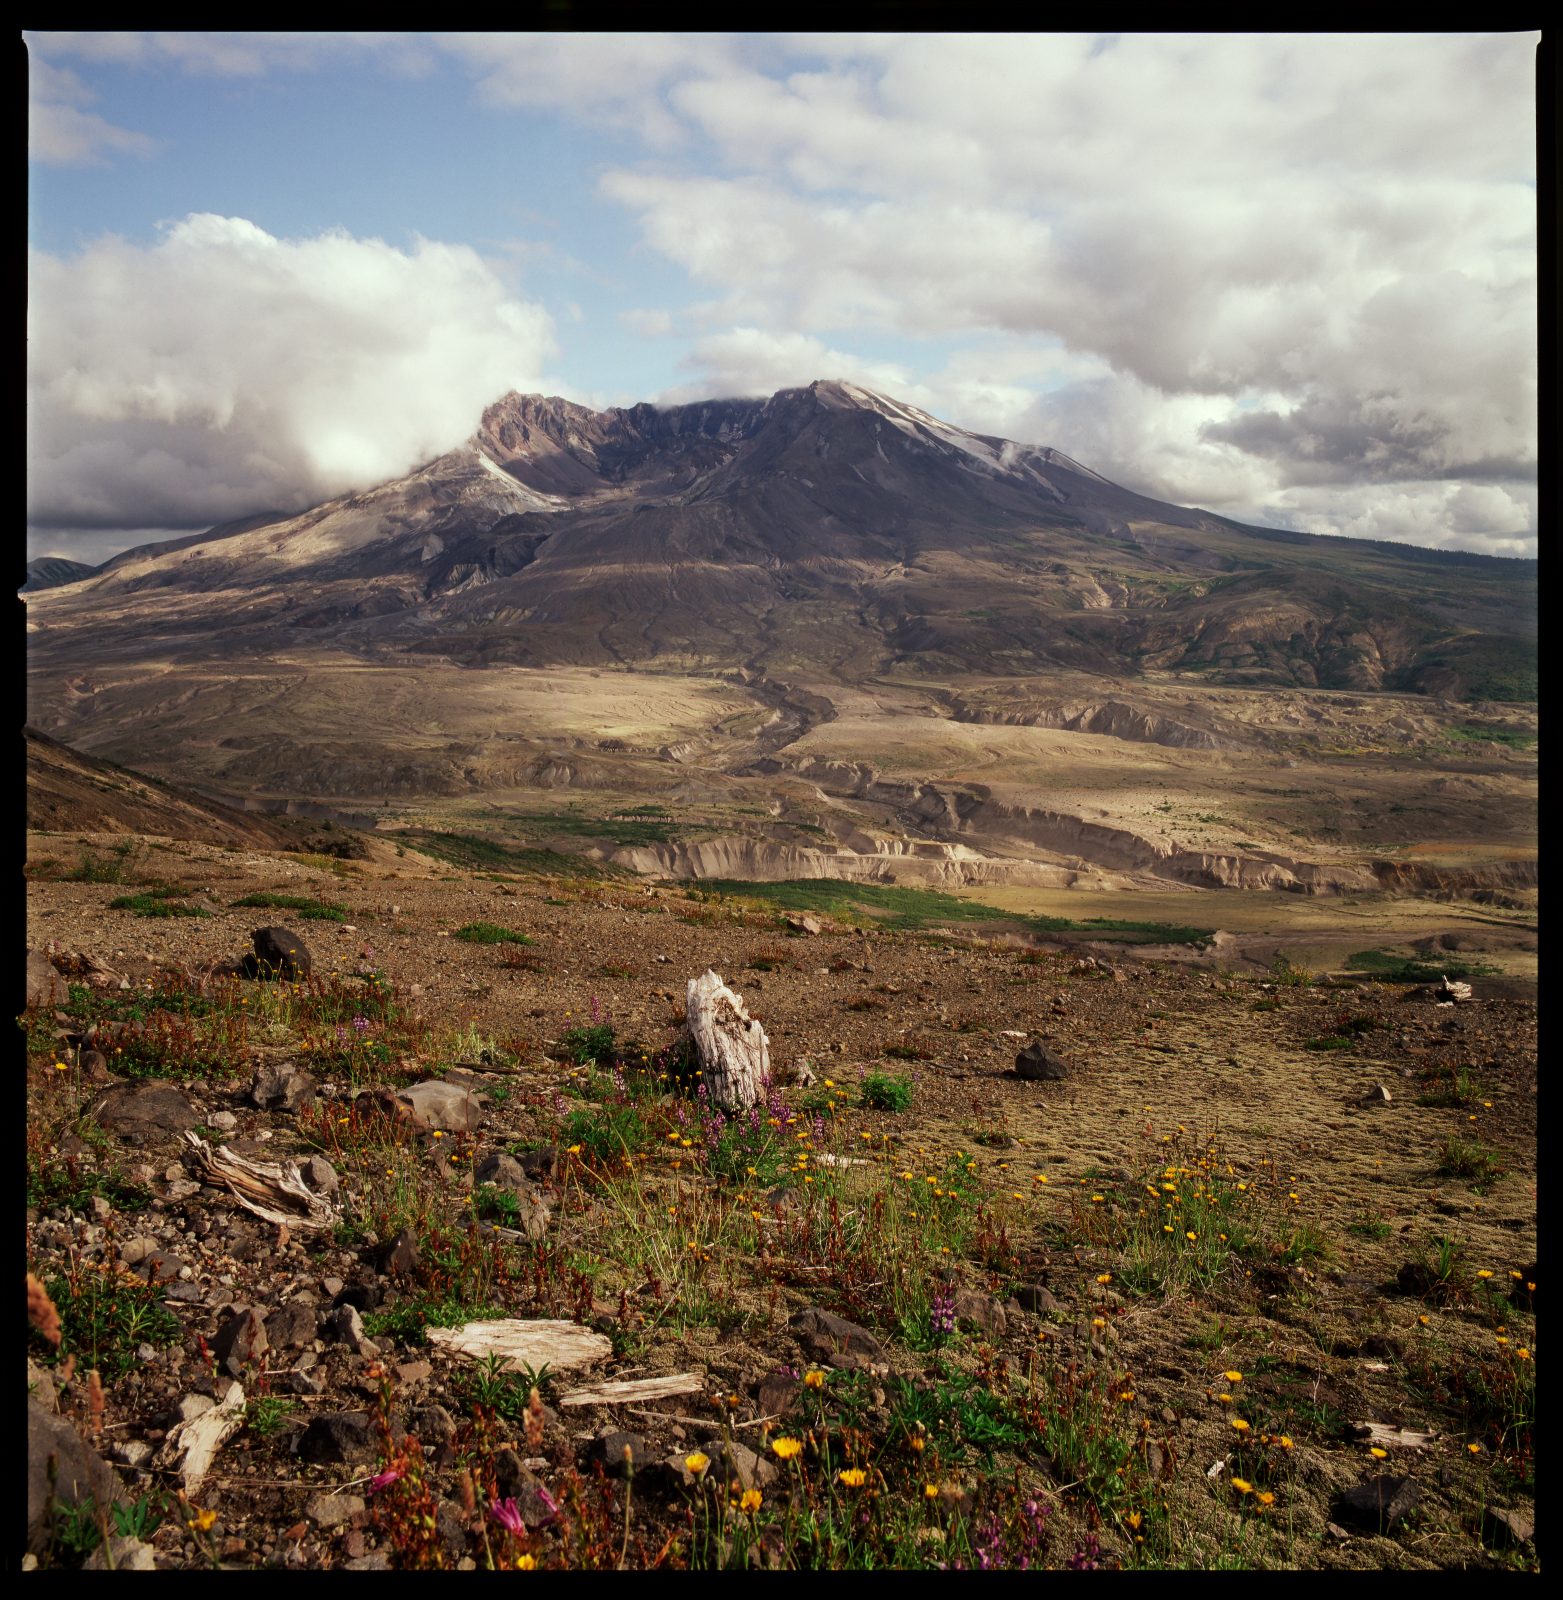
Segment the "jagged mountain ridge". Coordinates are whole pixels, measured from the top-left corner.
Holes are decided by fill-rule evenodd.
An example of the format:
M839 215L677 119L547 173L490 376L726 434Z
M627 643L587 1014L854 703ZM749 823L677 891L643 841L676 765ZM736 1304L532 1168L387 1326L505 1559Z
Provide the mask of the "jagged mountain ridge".
M137 648L224 658L321 645L363 653L430 653L463 663L750 667L852 681L890 670L1018 675L1062 667L1127 678L1151 669L1210 673L1212 682L1481 692L1528 660L1535 564L1447 558L1435 552L1255 529L1126 491L1060 452L972 434L856 385L823 381L767 398L595 411L559 399L511 394L487 409L470 441L403 478L290 517L270 514L124 554L84 580L29 598L34 660L45 669L56 647Z

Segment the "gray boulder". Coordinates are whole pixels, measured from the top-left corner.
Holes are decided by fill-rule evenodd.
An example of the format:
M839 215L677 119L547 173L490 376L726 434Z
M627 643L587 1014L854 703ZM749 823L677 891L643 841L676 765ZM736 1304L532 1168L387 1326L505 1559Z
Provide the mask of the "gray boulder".
M53 1464L52 1498L55 1506L74 1507L91 1498L106 1508L116 1500L133 1500L114 1471L84 1442L67 1419L50 1412L30 1396L27 1411L27 1507L26 1550L41 1555L50 1544L51 1460Z
M308 978L312 970L312 958L307 947L298 935L282 926L268 926L252 932L253 957L246 959L246 967L260 977L277 978L287 981L300 981Z
M25 1005L28 1010L65 1004L68 999L68 984L41 950L29 949L26 954L26 968Z
M1014 1069L1019 1078L1031 1081L1054 1081L1066 1079L1069 1074L1069 1067L1062 1057L1041 1040L1034 1040L1016 1054Z
M315 1098L318 1088L316 1079L292 1061L262 1062L257 1068L248 1090L249 1102L258 1108L293 1113Z
M110 1089L96 1105L94 1115L101 1126L127 1140L138 1141L176 1135L195 1126L201 1119L187 1096L173 1084L160 1081L147 1081L141 1083L118 1085Z

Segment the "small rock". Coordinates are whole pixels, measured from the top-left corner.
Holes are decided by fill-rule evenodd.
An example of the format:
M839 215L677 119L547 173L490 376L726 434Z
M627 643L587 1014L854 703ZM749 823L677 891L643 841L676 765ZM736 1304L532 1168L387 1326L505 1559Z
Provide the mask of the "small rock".
M208 1118L209 1126L222 1131L231 1131L238 1126L238 1117L232 1112L223 1110L212 1113Z
M395 1370L398 1381L406 1387L425 1381L432 1376L433 1369L429 1361L415 1360L397 1364Z
M321 1331L323 1336L335 1342L347 1345L356 1354L362 1356L377 1356L380 1348L365 1334L361 1316L357 1308L350 1304L344 1304L329 1314L321 1323Z
M321 1155L313 1155L301 1164L300 1173L307 1186L316 1193L330 1199L335 1199L340 1195L341 1187L339 1178L332 1164ZM327 1288L327 1294L336 1292Z
M474 1171L474 1183L489 1184L516 1194L519 1204L518 1228L528 1239L538 1240L544 1237L551 1214L548 1206L529 1180L521 1163L507 1153L494 1151Z
M314 1099L318 1091L318 1082L311 1074L289 1061L262 1062L256 1070L247 1092L250 1103L261 1109L293 1113Z
M763 1416L785 1416L797 1402L803 1391L801 1380L783 1373L772 1373L761 1380L757 1392L757 1403Z
M378 1448L376 1431L369 1413L364 1410L319 1414L313 1418L299 1439L298 1454L303 1460L320 1464L351 1464L375 1459Z
M1061 1302L1044 1286L1039 1284L1021 1286L1015 1293L1015 1298L1024 1309L1038 1315L1053 1315L1063 1312L1064 1308Z
M28 1010L64 1005L69 1000L69 986L42 950L27 950L25 963L26 971L25 1005Z
M138 1270L150 1283L157 1284L171 1283L181 1278L190 1276L188 1270L178 1257L159 1248L146 1253L138 1263Z
M433 1080L427 1080L396 1091L395 1100L407 1109L409 1121L420 1131L470 1132L477 1128L491 1103L488 1097L462 1084Z
M646 1445L639 1435L619 1430L607 1429L597 1435L589 1444L586 1454L589 1462L600 1463L610 1476L624 1476L628 1469L641 1470L648 1462Z
M1005 1332L1006 1320L1002 1307L989 1295L967 1289L956 1293L953 1303L953 1311L958 1323L963 1323L995 1336L1000 1336Z
M1392 1103L1392 1095L1386 1086L1381 1083L1375 1083L1361 1098L1360 1103L1366 1106L1377 1106L1388 1105Z
M278 1310L265 1320L265 1333L271 1347L278 1350L291 1349L302 1349L310 1345L318 1335L319 1318L314 1306L300 1301L293 1301Z
M809 1307L795 1314L787 1324L810 1359L844 1369L856 1369L884 1363L884 1349L879 1340L868 1330L818 1307Z
M1483 1512L1483 1538L1488 1544L1499 1547L1532 1543L1535 1537L1535 1510L1489 1506Z
M366 1501L356 1494L342 1493L321 1493L314 1496L306 1506L306 1516L322 1528L338 1527L366 1509Z
M1332 1509L1334 1517L1344 1524L1374 1532L1388 1532L1403 1520L1419 1500L1419 1490L1414 1480L1408 1477L1381 1476L1361 1483L1339 1495Z
M1039 1040L1034 1040L1015 1056L1014 1070L1018 1078L1029 1081L1053 1081L1065 1079L1069 1074L1069 1068L1062 1058L1046 1044Z
M237 1369L256 1365L269 1348L266 1326L261 1312L255 1308L248 1308L230 1317L219 1329L210 1344L213 1355L237 1376Z
M153 1547L132 1536L111 1533L106 1551L102 1545L92 1553L83 1564L83 1570L150 1571L157 1570Z

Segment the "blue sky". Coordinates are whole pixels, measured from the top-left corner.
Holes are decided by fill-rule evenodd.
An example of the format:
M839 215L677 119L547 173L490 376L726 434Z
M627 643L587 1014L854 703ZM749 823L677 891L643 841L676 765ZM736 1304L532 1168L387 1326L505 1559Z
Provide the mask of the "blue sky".
M826 376L851 377L975 430L1058 447L1133 488L1252 521L1508 554L1535 553L1534 35L1167 36L31 34L29 551L98 559L127 544L262 509L290 509L403 471L470 434L483 405L515 386L602 405L761 392Z

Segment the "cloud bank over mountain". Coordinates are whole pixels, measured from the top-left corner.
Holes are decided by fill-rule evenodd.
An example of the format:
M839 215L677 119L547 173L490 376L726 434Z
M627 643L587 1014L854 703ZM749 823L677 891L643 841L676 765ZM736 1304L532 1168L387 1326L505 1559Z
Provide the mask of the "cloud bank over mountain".
M263 380L290 363L265 359L259 410L283 418L276 438L214 432L209 462L186 434L170 455L194 458L185 511L261 481L275 499L351 475L353 459L386 459L466 414L555 361L572 395L622 400L758 393L832 374L886 388L963 425L1064 450L1146 493L1248 519L1514 554L1534 553L1536 436L1535 35L723 35L53 34L33 36L34 154L43 162L166 162L166 148L95 101L94 73L180 84L282 83L350 72L404 85L407 106L463 94L491 128L496 169L525 171L560 140L595 141L590 178L570 200L582 229L629 224L635 243L624 260L603 261L562 229L559 248L608 272L619 301L523 300L488 240L416 247L387 272L372 238L281 241L277 261L335 253L372 283L362 317L387 329L388 355L321 306L315 337L363 375L338 378L326 409L358 392L376 395L383 439L303 445L288 402ZM204 275L157 277L187 259L192 218L141 249L140 294L225 308L262 337L275 307L307 320L311 290L233 269L238 237L207 247ZM36 363L46 434L81 411L55 344ZM606 363L616 341L661 362L667 381L645 393L613 393ZM123 245L104 240L47 264L42 289L90 284ZM44 515L61 520L73 495L93 501L108 475L49 472ZM133 408L80 448L98 453L144 447ZM185 334L199 375L172 388L205 392L215 359ZM438 350L470 354L460 375L431 376ZM417 391L406 425L389 421L385 398ZM173 480L156 462L139 460L133 478Z
M34 524L79 529L199 527L262 509L299 509L333 494L392 477L470 434L484 405L511 386L536 387L554 344L550 317L538 307L513 298L473 249L425 241L409 252L340 232L302 240L280 240L244 219L195 214L168 228L151 248L108 237L67 260L33 253L29 334L31 505Z

